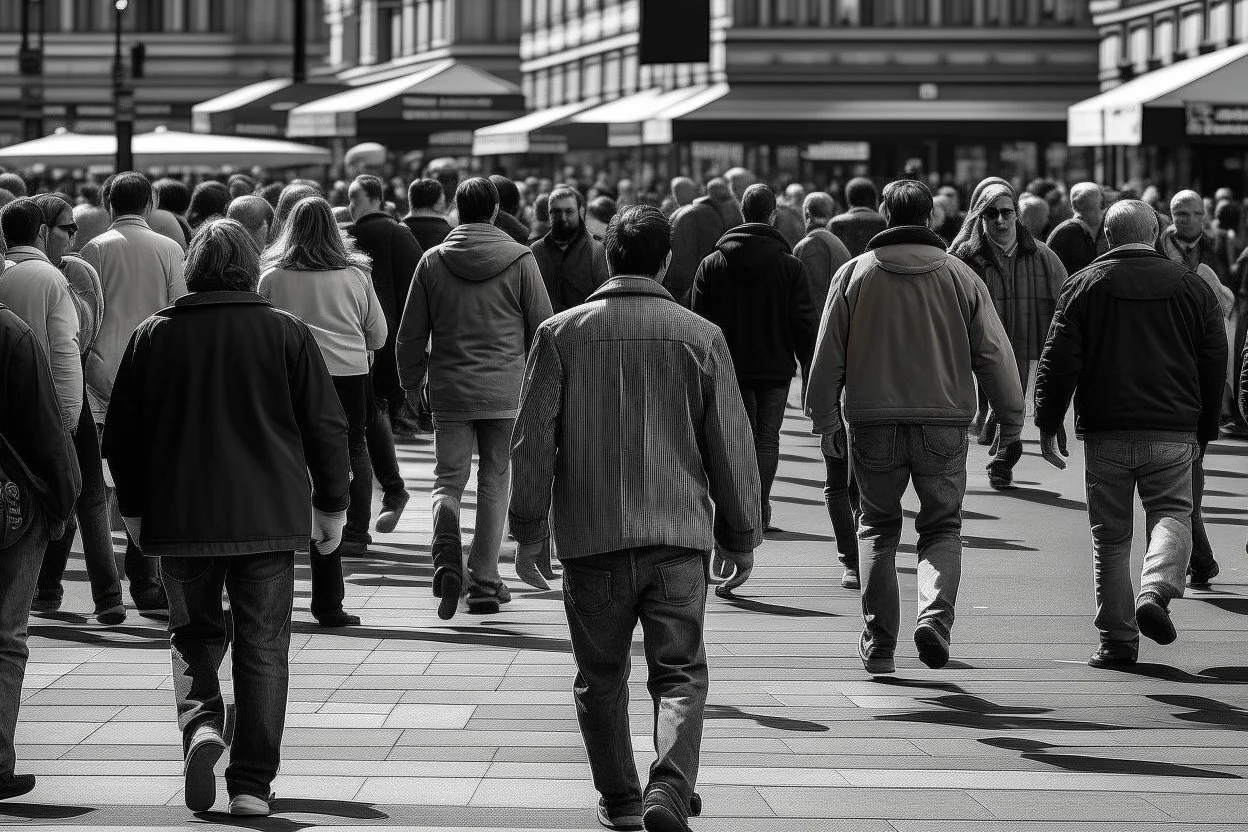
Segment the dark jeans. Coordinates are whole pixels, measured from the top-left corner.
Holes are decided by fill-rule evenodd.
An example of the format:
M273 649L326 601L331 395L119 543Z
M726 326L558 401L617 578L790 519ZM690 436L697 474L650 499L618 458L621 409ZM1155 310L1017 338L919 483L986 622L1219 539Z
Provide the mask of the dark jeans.
M1012 473L1022 455L1022 448L1020 443L1009 447L1003 446L999 447L996 454L987 467L989 472L998 476L1006 476ZM1030 361L1022 361L1018 366L1024 399L1026 401L1030 371ZM986 393L983 399L986 403ZM997 430L1001 428L998 423Z
M223 731L225 711L218 674L231 636L233 640L233 681L237 718L226 777L230 797L243 793L267 798L278 769L288 691L288 660L294 580L293 551L223 557L162 557L161 568L170 604L169 626L174 690L180 728L186 738L203 721ZM223 588L229 598L232 627L228 627L221 601Z
M124 558L124 576L130 582L131 598L155 590L161 591L159 559L146 557L126 532L127 545ZM115 493L106 486L110 507L110 528L114 528L111 524L112 512L115 508ZM97 441L103 430L103 425L96 425Z
M1193 510L1191 514L1193 543L1190 565L1191 572L1198 576L1207 576L1218 566L1216 561L1202 516L1202 506L1205 483L1202 457L1197 456L1192 465L1192 474L1193 478L1192 491Z
M862 553L861 595L865 626L862 644L865 655L894 653L900 622L900 602L895 563L903 519L902 497L912 480L921 505L915 523L917 533L918 622L930 623L947 636L952 628L961 567L961 509L966 487L967 433L965 427L944 425L882 424L850 428L850 452L860 491L861 509L860 539L867 545Z
M343 540L372 541L369 532L371 512L373 474L366 441L367 397L367 375L334 377L333 381L336 392L346 414L348 423L348 445L352 476L346 526L343 535Z
M85 563L96 613L122 604L122 595L113 546L106 490L98 437L91 411L84 396L82 414L73 439L82 479L82 489L75 507L75 516L68 520L65 533L61 539L49 543L45 551L38 581L38 596L63 598L62 580L76 532L81 528Z
M14 735L17 724L21 690L28 656L27 637L30 608L35 594L36 582L45 549L49 541L46 525L41 517L36 517L29 531L22 540L0 553L0 661L0 775L12 773L15 765Z
M1224 409L1229 411L1229 421L1242 432L1248 430L1248 425L1238 407L1245 341L1248 336L1248 299L1239 298L1236 303L1236 318L1231 347L1232 371L1228 379L1228 394Z
M761 484L764 526L770 525L771 518L770 493L779 462L779 439L790 385L776 386L766 386L741 383L741 390L748 419L753 433Z
M374 394L371 377L366 392L366 435L368 452L372 465L373 471L385 494L389 495L405 491L405 483L399 468L392 429L389 417L387 402Z
M564 559L564 599L577 673L574 690L578 717L596 788L613 807L640 807L642 792L634 761L628 707L632 635L640 620L649 672L648 689L655 706L654 742L658 756L650 771L650 782L669 785L687 805L696 786L708 676L703 634L706 593L705 553L667 546L656 546Z
M857 532L857 522L861 512L858 486L848 453L845 457L837 458L825 456L826 474L824 490L824 499L833 528L840 562L847 568L858 570L859 566L859 556Z

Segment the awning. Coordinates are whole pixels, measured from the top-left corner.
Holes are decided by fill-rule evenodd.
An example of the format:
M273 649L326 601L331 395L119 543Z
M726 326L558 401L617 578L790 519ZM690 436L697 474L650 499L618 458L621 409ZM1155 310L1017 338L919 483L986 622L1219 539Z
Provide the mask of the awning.
M670 144L673 140L672 124L674 120L695 112L725 97L731 89L726 82L712 85L690 88L687 95L680 99L672 101L646 119L642 126L642 140L644 144L651 145Z
M430 134L464 131L467 144L471 144L471 130L522 115L525 109L523 94L516 85L457 60L445 60L406 76L352 89L294 108L289 114L287 134L292 137L337 137L379 141L392 147L413 145L413 133L422 136L416 143L428 142Z
M280 137L285 135L288 113L297 106L350 89L347 85L339 83L296 83L288 77L257 82L196 105L192 109L192 123L194 132L224 135L242 135Z
M254 166L277 168L329 165L330 151L318 147L282 141L159 130L134 136L132 142L135 169L162 168L204 168L218 170L223 167L250 168ZM112 165L115 161L116 137L59 132L51 136L0 149L0 163L14 167L25 167L37 164L67 167L82 167L94 165Z
M1184 137L1241 140L1248 134L1248 69L1248 44L1241 44L1179 62L1145 74L1110 90L1071 106L1068 113L1068 143L1073 146L1137 146L1146 142L1146 132L1157 134L1147 138L1149 144L1180 140Z
M559 133L543 132L544 128L563 122L570 117L593 106L597 103L592 101L564 105L536 111L512 120L474 130L473 155L478 156L531 153L560 155L569 152L568 139Z

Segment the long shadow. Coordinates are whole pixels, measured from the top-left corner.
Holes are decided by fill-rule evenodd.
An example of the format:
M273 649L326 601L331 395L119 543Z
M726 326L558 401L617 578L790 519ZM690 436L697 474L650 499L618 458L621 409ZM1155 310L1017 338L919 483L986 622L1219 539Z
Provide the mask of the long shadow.
M802 456L791 454L786 454L782 453L778 456L781 461L806 464L822 464L822 460L806 456Z
M1149 663L1138 663L1130 666L1111 669L1116 672L1174 682L1205 685L1209 684L1248 685L1248 667L1234 666L1209 668L1195 674L1171 666Z
M733 706L723 705L706 705L704 718L708 720L714 719L723 720L745 720L752 721L760 726L784 731L807 732L829 732L829 727L820 723L783 717L756 715L745 712Z
M778 502L796 505L813 506L823 507L825 504L822 499L818 499L778 495L773 493L770 499L774 502Z
M19 818L30 820L66 820L83 816L97 810L93 807L9 802L0 802L0 818L6 817Z
M825 484L823 479L815 479L778 475L774 478L776 482L782 482L790 484L822 490Z
M1146 697L1162 704L1185 709L1190 712L1173 714L1174 718L1183 721L1192 722L1240 731L1248 731L1248 711L1238 706L1205 697L1182 695L1150 695Z
M1031 488L1018 488L1005 494L1013 498L1051 507L1086 512L1087 508L1086 502L1063 497L1058 492ZM1003 493L988 489L978 489L968 489L968 494L999 495Z
M466 644L509 649L567 653L571 652L571 641L524 634L489 626L469 627L450 627L451 632L437 632L425 630L402 630L360 626L335 629L332 634L337 638L380 639L462 645ZM326 631L313 623L296 621L292 623L292 632L304 634L322 634Z
M57 641L95 646L111 646L140 649L168 650L168 637L165 628L113 627L102 630L90 630L67 626L48 624L32 624L28 627L30 636L36 636ZM136 641L108 637L119 634L134 636L140 639Z
M887 676L876 676L871 678L876 684L911 689L931 689L948 691L953 694L966 694L966 690L956 683L931 681Z
M1242 515L1248 515L1248 509L1228 507L1211 506L1206 503L1202 505L1202 513Z
M942 710L917 711L898 714L872 714L876 720L907 722L999 731L1038 730L1091 731L1122 730L1123 726L1046 717L1041 714L1053 713L1051 709L1001 706L975 696L957 694L917 700L923 703L936 706Z
M1244 597L1210 597L1202 596L1197 599L1229 613L1245 616L1248 616L1248 598Z
M1035 552L1040 550L1020 543L997 538L965 535L961 538L965 547L976 549L994 551Z
M962 520L985 521L995 521L1001 519L1000 517L982 513L967 509L964 507L961 513ZM917 518L917 512L909 509L903 509L903 516L912 520Z
M1248 526L1248 519L1242 519L1218 517L1206 517L1204 522L1208 525L1239 526Z
M771 540L794 542L833 542L834 538L830 535L817 534L805 532L781 530L776 532L765 534L766 539ZM772 500L779 499L773 496Z
M719 596L726 605L751 612L784 617L807 618L832 618L841 616L834 613L766 603L733 595L728 597Z
M1187 777L1217 779L1242 779L1239 775L1218 771L1156 761L1097 757L1075 754L1050 753L1049 749L1059 749L1064 747L1025 739L1000 737L979 739L978 742L992 747L1021 752L1021 759L1040 762L1063 770L1082 773L1119 774L1165 777Z
M1234 479L1248 479L1248 473L1240 471L1229 471L1216 469L1204 468L1207 477L1220 477Z

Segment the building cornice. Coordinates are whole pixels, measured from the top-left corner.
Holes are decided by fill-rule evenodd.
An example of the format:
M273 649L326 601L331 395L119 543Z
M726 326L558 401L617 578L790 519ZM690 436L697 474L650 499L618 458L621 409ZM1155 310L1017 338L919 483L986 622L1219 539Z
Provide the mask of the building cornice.
M1113 2L1092 2L1091 7L1093 25L1098 26L1112 25L1150 17L1157 14L1187 8L1198 10L1204 8L1204 3L1199 0L1155 0L1151 2L1125 4L1120 0L1113 0Z

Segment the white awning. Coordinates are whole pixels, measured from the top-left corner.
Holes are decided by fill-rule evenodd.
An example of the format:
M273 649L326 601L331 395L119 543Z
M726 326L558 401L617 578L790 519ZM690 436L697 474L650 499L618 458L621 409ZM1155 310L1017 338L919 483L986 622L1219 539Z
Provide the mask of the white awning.
M277 78L254 83L229 92L215 98L197 104L192 107L192 113L210 114L231 111L289 87L294 82L289 78Z
M173 131L158 129L154 132L135 135L131 143L135 169L162 168L219 168L229 166L248 168L255 166L279 168L330 164L330 151L319 147L280 141ZM59 132L50 136L0 149L0 163L15 167L24 167L39 163L69 167L114 164L117 138L111 135L82 135L66 132Z
M698 110L726 96L731 90L726 82L712 85L687 88L683 97L669 102L658 110L642 124L642 143L649 145L670 144L673 140L672 121Z
M813 96L801 98L766 94L757 90L734 89L729 93L679 115L668 114L669 118L682 121L879 121L889 122L974 121L1048 122L1065 120L1066 102L1021 100L1005 101L939 100L933 101L849 100Z
M1241 44L1179 62L1145 74L1068 108L1068 143L1073 146L1138 146L1144 142L1144 107L1179 109L1191 103L1206 103L1248 106L1248 44Z
M474 130L473 156L535 153L560 155L568 152L568 140L556 132L543 133L543 128L549 128L595 105L596 101L586 101L538 110L514 119Z
M569 119L570 123L606 126L606 147L632 147L648 143L645 136L646 125L650 120L660 119L669 111L688 111L680 108L690 100L697 99L701 105L708 90L714 89L703 84L670 90L649 88L579 113ZM722 95L727 92L727 85L718 85L723 87Z

